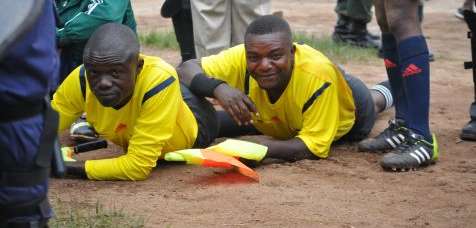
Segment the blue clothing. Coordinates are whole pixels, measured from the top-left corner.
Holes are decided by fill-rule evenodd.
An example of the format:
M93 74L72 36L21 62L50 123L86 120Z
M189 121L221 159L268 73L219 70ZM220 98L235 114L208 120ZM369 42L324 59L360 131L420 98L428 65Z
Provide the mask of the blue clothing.
M15 43L9 47L5 56L0 63L0 103L4 108L1 112L13 111L17 113L21 110L11 110L11 107L28 104L43 104L44 100L52 86L56 84L59 64L56 51L55 22L52 0L46 0L43 7L43 11L29 31L17 39ZM43 113L39 113L32 116L8 122L0 122L0 171L13 167L20 170L27 170L33 168L40 142L40 136L43 130L44 122ZM47 179L37 186L19 187L0 187L0 208L6 208L11 205L16 205L45 197L47 193ZM27 215L9 219L9 221L30 221L52 217L52 212L50 208L42 213Z
M395 118L397 119L404 120L406 111L406 97L404 92L403 83L403 79L401 76L399 57L399 54L397 48L397 43L395 37L390 33L382 33L382 47L385 65L387 73L391 88L392 95L394 99L395 105Z
M405 39L397 43L393 35L385 32L382 36L382 46L384 57L384 61L391 87L392 94L395 101L395 115L396 119L404 120L408 128L425 137L428 142L432 142L432 138L429 127L429 101L430 97L429 72L429 53L424 36L416 36Z
M405 115L405 120L409 128L419 134L424 136L428 142L432 142L432 137L429 128L429 112L430 90L430 79L429 54L425 38L421 35L407 38L401 41L398 45L398 50L403 81L406 97L407 112Z

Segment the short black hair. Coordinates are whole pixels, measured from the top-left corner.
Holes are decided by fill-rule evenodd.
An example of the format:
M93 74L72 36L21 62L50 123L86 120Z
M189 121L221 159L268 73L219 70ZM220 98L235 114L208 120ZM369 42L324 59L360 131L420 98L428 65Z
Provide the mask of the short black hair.
M140 50L140 46L136 33L127 26L121 24L115 23L106 23L97 28L90 37L85 47L83 56L86 56L92 53L90 52L101 53L103 52L108 53L114 51L123 54L126 59L134 56L138 56Z
M292 35L290 27L288 23L282 18L277 16L271 15L267 15L256 18L248 27L245 34L245 40L248 35L262 35L276 33L281 32L291 43L292 39Z

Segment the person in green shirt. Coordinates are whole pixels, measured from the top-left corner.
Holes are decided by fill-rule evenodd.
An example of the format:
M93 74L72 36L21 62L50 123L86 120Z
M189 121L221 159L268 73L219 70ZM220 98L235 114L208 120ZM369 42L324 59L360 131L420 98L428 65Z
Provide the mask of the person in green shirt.
M57 26L56 36L58 45L60 50L60 80L58 86L74 68L82 64L83 49L92 33L100 26L107 23L121 23L136 31L136 23L130 1L128 0L104 0L100 1L90 0L55 0L57 15L59 22Z

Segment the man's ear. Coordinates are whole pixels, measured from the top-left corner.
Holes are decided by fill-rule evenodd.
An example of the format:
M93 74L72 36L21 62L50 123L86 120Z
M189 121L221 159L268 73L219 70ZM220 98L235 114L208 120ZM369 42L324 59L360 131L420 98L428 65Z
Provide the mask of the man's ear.
M140 56L139 55L138 60L136 71L138 73L141 71L144 63L144 59Z

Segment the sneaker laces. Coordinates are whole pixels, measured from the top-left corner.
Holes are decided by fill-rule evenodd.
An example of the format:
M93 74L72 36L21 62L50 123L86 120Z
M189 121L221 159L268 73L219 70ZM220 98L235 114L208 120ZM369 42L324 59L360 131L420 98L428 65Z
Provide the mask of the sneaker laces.
M405 132L406 134L407 130L403 125L403 121L394 119L388 121L389 126L385 129L380 134L376 136L376 138L380 138L382 137L387 138L391 138L399 133L403 133L403 137L406 138ZM400 138L401 140L402 141L406 141L404 140Z
M434 145L430 143L425 140L423 136L411 132L407 132L409 133L404 137L408 140L405 140L402 144L398 145L395 149L396 152L401 154L402 153L409 153L422 146L425 146L432 150Z

